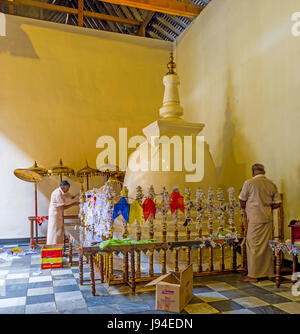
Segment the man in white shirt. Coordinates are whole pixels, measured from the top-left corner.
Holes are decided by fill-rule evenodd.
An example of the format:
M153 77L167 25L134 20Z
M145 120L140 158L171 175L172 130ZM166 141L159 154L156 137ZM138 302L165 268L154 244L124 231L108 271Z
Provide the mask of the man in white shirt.
M279 208L281 204L281 199L275 184L265 176L265 170L263 165L259 164L254 164L252 167L252 172L253 178L246 181L245 182L239 197L242 208L246 208L248 227L246 239L247 259L248 274L241 280L247 282L257 282L258 278L269 277L273 275L272 252L271 248L269 246L269 240L271 240L273 223L273 209Z
M59 188L56 189L52 192L50 201L48 219L47 242L47 244L63 244L64 240L64 229L63 222L64 210L77 205L80 203L77 201L66 205L66 199L75 199L79 195L73 196L68 192L70 188L70 184L66 181L62 181Z

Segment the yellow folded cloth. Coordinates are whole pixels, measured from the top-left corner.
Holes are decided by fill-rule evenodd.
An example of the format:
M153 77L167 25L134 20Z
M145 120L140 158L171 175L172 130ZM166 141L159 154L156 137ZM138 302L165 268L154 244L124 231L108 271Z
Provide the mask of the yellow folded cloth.
M142 223L143 209L137 200L135 200L130 204L129 219L129 225L130 225L135 221L137 221L141 227L142 225Z

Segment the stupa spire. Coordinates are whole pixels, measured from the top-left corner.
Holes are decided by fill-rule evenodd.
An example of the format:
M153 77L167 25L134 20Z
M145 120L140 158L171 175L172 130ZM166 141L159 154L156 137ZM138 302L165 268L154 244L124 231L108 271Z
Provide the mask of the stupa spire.
M167 75L174 74L176 74L176 64L174 60L174 56L172 51L170 55L170 60L167 66L169 71L168 71Z
M183 114L183 110L180 104L178 89L180 82L179 78L176 72L176 64L174 59L173 51L170 56L170 60L167 66L169 70L167 74L163 77L163 83L165 86L165 90L164 94L163 105L160 109L160 116L163 118L175 118L180 119Z

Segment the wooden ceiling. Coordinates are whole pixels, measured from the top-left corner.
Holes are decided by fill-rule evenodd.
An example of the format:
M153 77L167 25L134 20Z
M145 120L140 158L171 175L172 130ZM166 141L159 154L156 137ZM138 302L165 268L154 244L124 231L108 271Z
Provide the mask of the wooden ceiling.
M14 15L24 16L38 19L96 29L160 39L170 41L174 41L184 30L201 12L211 0L0 0L0 12L8 13Z

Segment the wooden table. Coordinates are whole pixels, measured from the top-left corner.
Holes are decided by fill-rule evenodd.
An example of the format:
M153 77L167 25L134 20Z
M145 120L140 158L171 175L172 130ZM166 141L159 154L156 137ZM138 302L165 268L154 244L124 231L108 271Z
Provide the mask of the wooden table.
M273 251L274 251L276 259L275 269L276 273L276 284L277 288L279 288L281 283L281 255L285 253L290 254L292 254L293 258L293 259L292 280L291 278L292 283L296 283L298 279L294 276L298 274L296 273L297 261L297 257L300 253L300 246L288 243L278 242L280 241L275 241L271 240L273 241L269 241L269 244Z
M79 254L79 271L80 285L84 283L83 276L83 256L85 256L88 260L90 268L90 278L92 295L95 296L96 292L95 286L94 259L96 255L100 255L100 260L99 271L101 283L103 283L105 275L104 271L103 258L104 254L122 253L124 257L124 262L123 283L131 287L133 293L135 293L136 287L135 256L135 252L148 252L174 250L174 249L195 247L203 245L203 240L192 240L168 242L158 242L141 244L125 245L108 246L101 251L99 247L101 241L98 240L88 239L80 226L72 227L65 227L65 233L69 241L69 259L72 264L72 252L73 246L77 247ZM239 243L232 240L233 250L233 271L237 271L236 256L236 248ZM230 241L220 240L213 241L222 243L228 242ZM129 274L129 260L131 265L131 271ZM151 279L155 278L154 275Z

